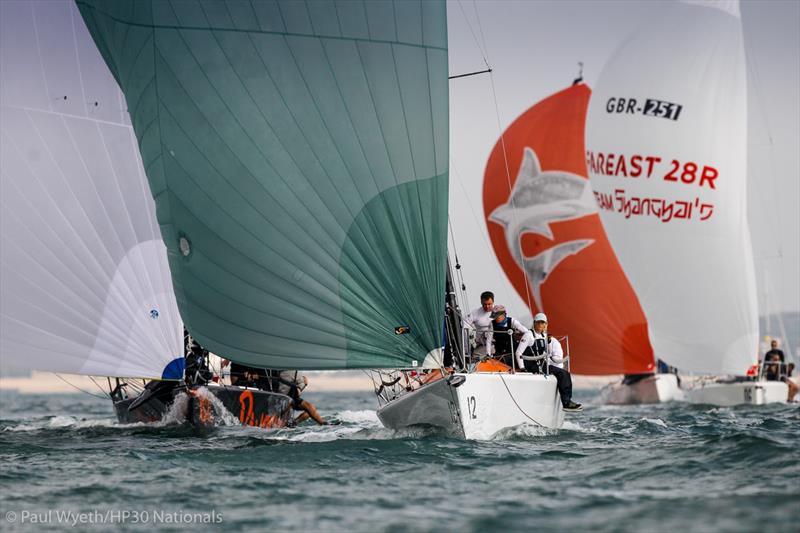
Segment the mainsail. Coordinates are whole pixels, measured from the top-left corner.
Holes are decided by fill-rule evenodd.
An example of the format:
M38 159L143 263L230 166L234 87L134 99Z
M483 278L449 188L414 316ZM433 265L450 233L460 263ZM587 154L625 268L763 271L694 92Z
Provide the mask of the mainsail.
M336 2L286 1L155 2L78 0L77 4L100 51L123 90L154 197L182 317L191 333L208 349L247 364L276 368L339 368L412 366L442 344L448 189L448 111L446 11L444 1Z
M655 356L685 371L742 374L757 358L758 342L757 304L753 260L747 217L746 179L747 137L747 102L745 60L738 2L697 3L673 3L662 5L660 14L622 45L605 66L591 99L586 126L586 159L602 220L612 245L643 307Z
M73 4L64 2L0 2L0 159L2 218L0 233L2 240L0 287L2 366L91 375L180 379L182 375L181 325L168 268L166 250L158 232L154 204L149 193L133 134L118 86L105 65Z
M615 256L601 223L587 175L584 154L584 127L591 91L586 85L579 84L545 98L520 115L504 132L492 151L486 167L483 191L484 208L488 230L498 260L522 299L530 303L532 313L545 311L555 331L568 333L573 372L593 375L652 372L655 366L643 312L633 291Z

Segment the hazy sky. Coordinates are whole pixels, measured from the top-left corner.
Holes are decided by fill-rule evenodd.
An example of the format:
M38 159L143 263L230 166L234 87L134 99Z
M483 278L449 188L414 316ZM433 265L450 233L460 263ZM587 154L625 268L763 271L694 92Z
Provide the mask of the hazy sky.
M505 129L517 116L542 99L569 86L578 72L577 61L584 62L584 81L592 88L610 54L627 35L659 13L660 1L466 1L448 1L450 63L451 75L485 68L482 47L492 68L497 106L496 112L490 77L485 75L451 81L451 218L471 305L477 305L477 294L488 286L522 318L527 309L501 270L491 248L483 219L481 189L487 157L499 136L500 128ZM748 158L749 217L756 266L760 313L800 310L800 1L747 1L740 3L748 68L749 149Z

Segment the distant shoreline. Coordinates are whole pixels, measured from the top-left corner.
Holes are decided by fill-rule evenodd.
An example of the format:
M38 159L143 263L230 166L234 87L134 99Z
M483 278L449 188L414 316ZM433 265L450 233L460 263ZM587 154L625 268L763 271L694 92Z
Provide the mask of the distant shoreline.
M33 371L29 377L0 377L0 392L8 392L15 391L20 394L59 394L84 391L94 394L107 393L107 390L99 390L97 384L103 387L106 383L105 378L95 379L96 383L86 376L67 374L61 374L61 380L55 373ZM367 391L373 390L373 384L369 377L360 371L310 371L305 373L309 376L309 392L334 392ZM573 376L573 385L575 389L582 390L598 389L608 384L619 380L622 376Z

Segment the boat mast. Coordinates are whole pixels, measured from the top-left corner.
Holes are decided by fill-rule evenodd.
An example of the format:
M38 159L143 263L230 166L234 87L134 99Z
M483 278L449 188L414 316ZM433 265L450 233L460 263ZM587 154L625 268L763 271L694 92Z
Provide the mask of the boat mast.
M445 342L445 353L443 361L445 367L450 366L457 360L460 367L465 367L465 362L463 348L461 322L461 314L458 305L453 282L450 260L448 256L447 262L446 277L446 297L445 301L446 305L445 310L446 315L445 324L446 329Z

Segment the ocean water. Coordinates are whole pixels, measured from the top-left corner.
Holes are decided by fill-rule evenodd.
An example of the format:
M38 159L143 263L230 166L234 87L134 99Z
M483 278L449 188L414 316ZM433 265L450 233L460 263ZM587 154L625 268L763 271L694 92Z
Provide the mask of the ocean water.
M265 431L241 427L221 427L202 433L182 425L118 425L108 401L82 394L26 395L4 392L0 396L0 531L79 530L107 530L120 524L130 529L177 530L193 526L226 531L549 531L800 531L800 408L796 405L725 408L679 404L617 407L596 405L596 393L579 392L577 399L585 402L585 412L568 416L565 427L557 432L522 426L487 442L469 442L424 430L394 432L380 426L372 393L310 393L306 396L339 425Z

